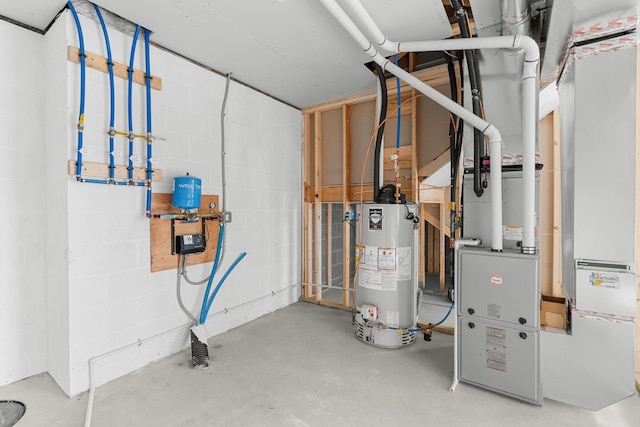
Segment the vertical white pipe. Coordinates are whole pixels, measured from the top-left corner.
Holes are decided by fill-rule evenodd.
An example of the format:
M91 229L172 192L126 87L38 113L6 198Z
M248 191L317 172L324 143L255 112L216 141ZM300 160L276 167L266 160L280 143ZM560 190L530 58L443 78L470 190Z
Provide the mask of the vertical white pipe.
M535 161L536 133L538 122L536 95L538 91L538 78L539 52L538 46L531 38L524 36L515 36L519 39L517 44L525 49L525 55L522 80L523 88L523 199L523 239L521 249L521 253L532 254L538 253L535 244Z
M508 48L522 48L525 53L522 81L523 135L523 214L522 222L523 230L522 253L533 254L538 253L535 244L535 160L536 132L538 120L536 97L538 82L539 49L535 41L527 36L510 36L488 37L482 38L416 42L406 42L398 43L398 51L425 51L457 49ZM491 178L492 186L496 183L492 168ZM492 235L494 239L498 236L494 228ZM492 206L492 211L495 215L495 206ZM492 222L494 226L496 222L494 218ZM495 193L492 189L492 198ZM492 249L496 247L492 244Z
M502 154L502 143L494 141L489 141L489 151L491 163L490 168L491 184L490 182L491 205L491 224L492 250L497 251L502 251L503 247L502 228L502 176L501 172ZM480 165L476 165L473 167L480 167ZM499 244L493 243L498 241Z

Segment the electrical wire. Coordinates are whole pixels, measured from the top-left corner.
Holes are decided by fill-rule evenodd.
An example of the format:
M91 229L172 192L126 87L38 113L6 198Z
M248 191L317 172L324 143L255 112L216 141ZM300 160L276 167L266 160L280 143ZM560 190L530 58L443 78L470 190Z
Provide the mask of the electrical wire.
M188 277L186 269L188 259L188 255L184 255L185 260L184 264L180 273L187 283L198 286L203 284L207 282L208 281L210 276L205 277L205 278L199 281L193 281Z
M196 317L187 309L182 300L181 293L181 274L182 264L186 261L184 255L179 255L178 264L178 270L176 282L176 291L178 303L183 312L190 318L194 326L198 324Z
M401 134L401 83L400 78L396 76L397 98L397 104L398 106L397 111L396 134L396 143L395 147L396 149L394 161L395 183L395 199L396 203L399 203L400 192L399 181L399 168L398 163L400 146ZM398 59L397 54L394 54L394 64L398 67Z
M228 73L226 77L225 91L221 108L221 168L222 190L222 201L221 210L225 216L226 210L226 198L227 200L226 191L226 157L225 142L226 144L225 126L226 106L231 78L231 73ZM226 235L221 236L222 242L220 262L216 268L216 271L211 274L214 274L222 263L223 262L226 249ZM225 222L224 216L223 223Z

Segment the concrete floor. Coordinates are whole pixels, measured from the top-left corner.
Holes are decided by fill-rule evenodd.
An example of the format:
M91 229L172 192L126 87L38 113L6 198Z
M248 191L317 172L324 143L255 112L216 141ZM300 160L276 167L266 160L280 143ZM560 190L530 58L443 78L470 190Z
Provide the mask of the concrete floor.
M354 337L350 313L300 302L211 339L208 350L215 365L205 370L195 370L190 367L190 350L183 351L100 387L96 391L92 426L374 426L597 426L638 426L640 418L640 398L635 395L597 413L546 399L542 408L461 383L453 393L448 392L452 377L453 336L435 332L431 343L419 339L413 346L399 350L385 350L363 344ZM27 404L26 414L17 426L73 427L83 425L88 393L72 399L66 397L47 374L42 374L0 388L0 400L18 400Z

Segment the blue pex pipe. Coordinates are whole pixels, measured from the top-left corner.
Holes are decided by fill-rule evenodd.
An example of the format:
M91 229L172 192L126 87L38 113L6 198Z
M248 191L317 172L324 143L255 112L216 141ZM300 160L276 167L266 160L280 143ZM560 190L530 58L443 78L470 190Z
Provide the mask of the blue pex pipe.
M444 322L447 319L451 312L453 308L455 303L452 303L447 312L444 318L434 325L432 326L438 326Z
M398 107L397 114L397 120L396 143L396 149L400 148L401 124L401 90L400 86L401 86L400 78L396 77L397 93L397 103ZM398 61L397 54L394 54L394 64L398 67Z
M71 1L68 1L67 4L73 16L76 26L78 34L79 43L80 81L80 100L78 124L77 149L76 172L76 177L79 181L81 177L83 155L82 157L83 141L84 118L85 100L85 91L86 81L85 77L86 69L86 56L84 46L84 41L82 29L78 15Z
M115 110L115 88L112 56L108 31L99 7L95 4L93 4L96 13L101 25L105 42L107 54L107 62L109 74L110 86L110 111L109 128L110 126L109 135L109 179L112 183L114 180L115 165L114 152L114 132Z
M225 273L220 281L216 287L207 304L206 310L203 317L202 315L200 321L201 325L205 321L209 311L217 293L228 276L237 265L247 254L246 252L243 252L234 262Z
M150 33L148 29L144 29L145 51L145 60L146 68L145 72L146 92L146 103L147 125L147 168L146 173L147 183L146 206L146 213L147 217L150 217L152 190L152 164L151 160L152 156L152 131L151 98L151 82L150 59L150 44L149 37Z
M133 180L133 163L132 159L133 155L133 128L132 105L133 74L134 70L134 62L137 40L139 36L140 26L137 25L133 36L128 73L128 129L129 133L128 168L128 179Z
M215 274L217 270L221 252L224 233L224 225L220 222L219 229L218 242L217 247L216 254L214 262L209 278L208 282L203 299L200 316L200 324L202 324L206 321L207 304L211 288Z

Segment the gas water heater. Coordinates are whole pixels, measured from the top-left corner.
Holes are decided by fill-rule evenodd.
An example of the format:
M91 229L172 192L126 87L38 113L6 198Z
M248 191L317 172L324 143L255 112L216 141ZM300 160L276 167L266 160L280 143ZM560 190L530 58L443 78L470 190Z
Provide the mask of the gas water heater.
M417 264L418 210L417 205L395 204L365 203L357 208L356 251L357 274L353 322L357 338L364 342L378 347L391 348L399 348L413 343L419 330L416 326L418 297Z

